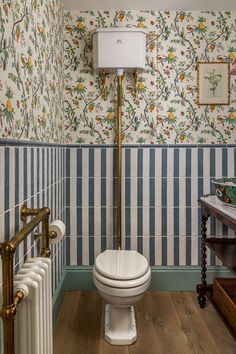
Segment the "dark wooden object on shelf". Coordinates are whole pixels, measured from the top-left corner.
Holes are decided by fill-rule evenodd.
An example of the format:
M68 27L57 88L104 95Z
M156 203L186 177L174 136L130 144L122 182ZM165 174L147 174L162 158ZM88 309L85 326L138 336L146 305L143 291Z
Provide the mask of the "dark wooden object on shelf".
M206 251L208 246L232 273L236 274L236 238L216 237L207 237L207 231L206 224L209 217L212 215L236 231L236 219L226 213L215 205L213 205L207 202L207 198L198 200L201 205L201 278L201 284L197 284L198 302L202 309L206 303L206 295L207 291L212 290L212 285L208 284L207 283ZM230 312L230 305L233 312L235 310L232 304L235 304L234 300L230 297L234 296L235 286L236 279L228 279L224 279L223 284L224 288L220 289L222 286L222 282L215 280L213 288L213 298L221 311L223 308L222 312L229 321L233 329L236 331L236 322L234 328L234 321L225 314ZM225 300L218 300L222 298L222 294L225 294L224 299ZM224 310L226 306L228 309ZM232 293L230 290L232 287Z

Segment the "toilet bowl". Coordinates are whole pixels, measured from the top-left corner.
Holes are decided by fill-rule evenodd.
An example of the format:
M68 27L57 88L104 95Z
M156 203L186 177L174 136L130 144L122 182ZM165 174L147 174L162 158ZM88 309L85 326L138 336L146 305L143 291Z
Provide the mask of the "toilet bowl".
M105 340L111 344L116 345L129 345L136 341L137 334L134 311L133 305L140 300L150 285L151 277L151 272L149 264L144 256L135 251L115 250L107 250L97 256L93 270L93 279L96 287L101 295L107 303L105 310Z

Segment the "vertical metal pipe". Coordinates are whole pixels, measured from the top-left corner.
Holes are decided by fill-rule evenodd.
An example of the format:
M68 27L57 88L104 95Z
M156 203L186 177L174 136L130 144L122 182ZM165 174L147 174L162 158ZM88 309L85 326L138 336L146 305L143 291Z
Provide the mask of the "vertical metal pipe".
M120 250L122 249L122 242L121 227L122 223L121 216L121 207L122 199L121 201L122 181L122 123L121 119L122 103L122 77L121 75L117 75L117 155L118 159L117 164L117 249Z
M14 292L13 279L14 269L13 264L14 250L11 246L7 246L3 248L2 257L2 270L3 278L2 280L4 285L3 288L3 301L2 305L3 323L4 348L4 354L11 354L15 353L14 342L14 318L16 310L13 304L14 300Z
M47 211L47 215L43 218L42 223L42 239L41 252L41 256L45 257L49 257L50 256L49 239L49 219L50 209L48 208L44 208L45 211Z

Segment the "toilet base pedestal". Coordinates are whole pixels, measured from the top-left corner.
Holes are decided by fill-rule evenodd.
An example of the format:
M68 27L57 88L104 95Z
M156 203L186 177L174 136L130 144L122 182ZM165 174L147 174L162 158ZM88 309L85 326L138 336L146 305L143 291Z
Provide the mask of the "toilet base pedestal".
M125 307L117 307L108 303L105 307L105 340L109 343L113 345L129 345L135 342L137 338L137 334L135 317L134 310L133 306Z

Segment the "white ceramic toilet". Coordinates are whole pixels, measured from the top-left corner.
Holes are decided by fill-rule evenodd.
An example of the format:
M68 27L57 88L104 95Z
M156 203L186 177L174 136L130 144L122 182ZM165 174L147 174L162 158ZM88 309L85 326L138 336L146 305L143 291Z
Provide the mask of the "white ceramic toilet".
M101 295L107 303L105 310L105 340L111 344L116 345L129 345L136 341L137 337L137 333L133 306L144 294L149 287L151 279L151 272L149 264L144 256L135 251L115 250L107 250L97 256L93 270L93 277L94 283Z

